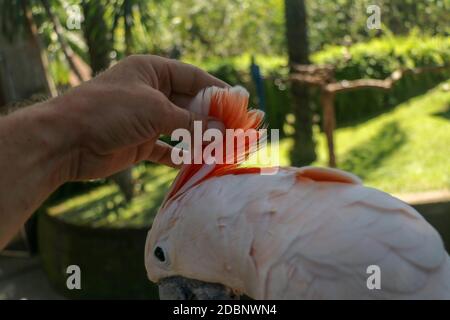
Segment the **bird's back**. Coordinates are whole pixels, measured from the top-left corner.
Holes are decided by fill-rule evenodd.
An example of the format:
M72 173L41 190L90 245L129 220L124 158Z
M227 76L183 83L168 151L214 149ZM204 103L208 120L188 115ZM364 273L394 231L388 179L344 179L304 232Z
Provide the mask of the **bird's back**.
M417 211L403 202L383 192L363 186L356 178L338 171L312 168L313 172L306 172L311 169L282 169L276 176L241 175L224 177L228 182L221 181L219 185L225 186L220 197L229 201L228 212L233 212L232 202L241 217L238 223L252 234L244 241L251 244L250 253L254 266L249 272L258 274L257 281L252 273L245 277L257 283L247 285L253 289L255 298L324 299L450 299L450 262L439 234ZM379 274L380 288L373 284Z

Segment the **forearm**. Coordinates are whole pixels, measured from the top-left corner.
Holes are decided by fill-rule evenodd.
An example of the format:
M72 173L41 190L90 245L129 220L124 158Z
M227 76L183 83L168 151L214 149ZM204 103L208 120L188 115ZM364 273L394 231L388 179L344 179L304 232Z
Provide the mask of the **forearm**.
M63 114L54 108L58 108L54 100L49 102L32 106L0 118L0 249L4 247L10 239L20 228L31 215L54 190L65 181L67 174L67 162L70 145L71 136L67 134L67 124L62 120Z

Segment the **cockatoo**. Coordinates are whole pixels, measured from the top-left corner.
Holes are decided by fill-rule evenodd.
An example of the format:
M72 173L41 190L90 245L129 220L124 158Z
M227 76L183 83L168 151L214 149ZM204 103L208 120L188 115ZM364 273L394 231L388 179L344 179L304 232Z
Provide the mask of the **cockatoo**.
M160 209L148 234L145 249L145 263L149 280L159 284L160 299L228 299L244 294L255 299L450 299L450 259L436 230L412 207L386 193L364 186L359 178L349 173L334 169L309 167L297 168L280 168L275 175L261 175L261 168L240 167L239 163L227 164L187 164L182 167ZM263 122L263 113L257 110L247 110L248 93L242 88L223 89L212 87L204 90L193 101L189 110L221 119L226 128L258 128Z

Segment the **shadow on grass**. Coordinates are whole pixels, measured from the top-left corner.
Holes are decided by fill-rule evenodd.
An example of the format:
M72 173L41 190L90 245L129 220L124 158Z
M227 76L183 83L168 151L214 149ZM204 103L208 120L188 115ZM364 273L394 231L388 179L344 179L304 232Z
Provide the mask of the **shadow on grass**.
M445 111L439 112L432 115L435 116L436 116L444 118L448 120L450 120L450 103L447 103L447 106Z
M376 117L391 111L399 105L417 97L423 95L447 82L448 78L446 74L435 75L437 79L431 79L429 74L424 74L420 75L408 76L396 84L390 91L379 91L375 89L364 89L357 91L349 92L338 95L335 102L337 126L337 128L342 128L351 127L368 121ZM369 107L362 111L347 108L353 104L359 105L361 100L366 101L378 101L378 107ZM346 116L339 116L343 113L348 114L350 113L354 115L354 119L351 119ZM421 76L425 82L416 83Z
M364 179L368 173L381 165L383 161L395 152L406 140L406 134L401 130L396 122L389 122L379 130L377 134L363 143L357 146L347 153L343 160L339 164L339 168L351 172Z
M151 222L169 187L172 181L171 176L162 176L155 172L150 168L139 176L135 196L131 202L127 203L118 189L107 193L97 197L86 194L86 197L80 196L79 203L70 208L65 206L64 202L57 205L62 207L57 209L57 217L67 222L83 225L90 225L96 227L104 226L135 225L141 225L146 226Z
M64 220L69 221L77 221L85 223L91 223L104 217L105 217L112 212L117 210L126 206L126 203L122 200L117 202L115 199L118 197L122 198L120 192L116 191L109 194L84 203L77 206L73 209L69 210L59 215L58 216Z

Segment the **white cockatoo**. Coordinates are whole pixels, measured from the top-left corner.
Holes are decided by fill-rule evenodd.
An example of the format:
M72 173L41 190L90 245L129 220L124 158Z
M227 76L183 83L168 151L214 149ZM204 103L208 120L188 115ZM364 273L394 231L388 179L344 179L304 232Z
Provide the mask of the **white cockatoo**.
M148 234L145 250L145 263L149 279L158 284L161 299L226 299L244 294L255 299L450 299L450 259L436 230L413 208L386 193L363 186L359 178L349 173L334 169L308 167L300 168L280 168L276 175L262 175L259 168L238 167L238 163L230 164L186 164L180 171L160 209ZM200 93L192 103L190 110L221 119L227 128L257 129L263 121L263 113L256 110L247 111L248 93L242 88L220 89L212 86Z

